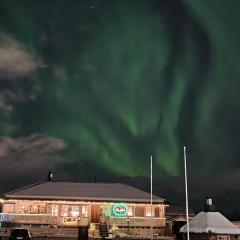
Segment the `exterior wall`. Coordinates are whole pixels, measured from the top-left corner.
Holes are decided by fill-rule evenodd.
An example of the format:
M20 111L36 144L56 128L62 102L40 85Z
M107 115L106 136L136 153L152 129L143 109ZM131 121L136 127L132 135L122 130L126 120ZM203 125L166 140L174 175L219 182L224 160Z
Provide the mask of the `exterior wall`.
M165 227L165 205L161 204L154 204L152 209L153 217L151 217L151 204L121 204L127 206L128 212L123 216L115 216L112 211L113 207L116 203L90 202L68 201L48 201L26 200L13 200L5 200L3 206L3 212L0 216L0 222L6 222L26 224L50 224L60 226L73 227L90 225L93 215L97 218L95 222L98 223L101 221L106 222L109 227L116 225L124 229L140 228L144 227L149 228L152 223L155 228ZM96 212L94 213L93 205L98 206Z
M152 225L158 227L165 227L165 220L163 217L162 219L158 218L148 219L150 218L139 218L135 217L131 218L116 218L112 217L110 218L109 219L109 225L117 224L117 225L125 227L150 227L152 223Z
M238 240L239 238L239 236L235 235L229 235L225 234L227 235L221 234L222 235L212 234L196 234L190 233L190 239L193 240L218 240L223 239L228 240L226 239L233 240ZM185 233L183 236L183 239L186 240L187 240L187 237Z
M238 240L240 236L232 235L230 236L230 240Z

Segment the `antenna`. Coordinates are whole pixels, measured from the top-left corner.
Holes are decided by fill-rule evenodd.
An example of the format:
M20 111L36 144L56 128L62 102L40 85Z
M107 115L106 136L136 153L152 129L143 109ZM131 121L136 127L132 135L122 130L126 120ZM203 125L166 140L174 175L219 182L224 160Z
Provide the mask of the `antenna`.
M191 239L189 237L189 219L188 204L188 190L187 177L187 173L186 158L186 146L184 146L184 162L185 178L185 190L186 206L186 212L187 228L187 240Z
M150 180L151 184L150 182L151 187L150 185L151 191L151 202L150 200L151 204L151 229L150 227L151 231L151 240L153 240L153 215L152 217L153 213L153 205L152 207L153 203L153 200L152 195L153 189L152 184L153 186L152 181L152 156L151 154L150 161L150 166L151 178L150 176L151 182Z

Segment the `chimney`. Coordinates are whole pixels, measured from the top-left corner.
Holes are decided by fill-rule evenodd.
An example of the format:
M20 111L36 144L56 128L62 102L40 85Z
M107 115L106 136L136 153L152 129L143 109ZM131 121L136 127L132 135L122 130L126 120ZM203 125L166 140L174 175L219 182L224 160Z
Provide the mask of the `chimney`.
M206 202L204 208L205 212L215 212L215 206L216 205L212 204L212 198L210 197L206 197Z
M53 181L53 174L50 170L48 173L47 180L48 181Z

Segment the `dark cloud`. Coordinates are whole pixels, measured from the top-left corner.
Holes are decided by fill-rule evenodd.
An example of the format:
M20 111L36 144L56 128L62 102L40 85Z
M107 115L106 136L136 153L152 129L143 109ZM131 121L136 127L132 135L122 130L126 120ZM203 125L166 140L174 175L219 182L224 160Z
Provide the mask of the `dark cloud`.
M33 75L39 70L41 66L41 62L39 58L35 55L30 52L18 41L9 35L3 32L0 32L0 101L0 110L6 113L12 112L14 103L29 100L34 100L39 92L40 88L39 82L35 76L33 79Z
M46 136L35 134L29 136L16 138L2 137L0 140L0 181L5 183L1 191L7 190L11 186L15 186L20 185L20 186L24 183L44 179L48 171L54 168L54 166L64 160L59 153L65 149L66 149L67 145L63 139Z

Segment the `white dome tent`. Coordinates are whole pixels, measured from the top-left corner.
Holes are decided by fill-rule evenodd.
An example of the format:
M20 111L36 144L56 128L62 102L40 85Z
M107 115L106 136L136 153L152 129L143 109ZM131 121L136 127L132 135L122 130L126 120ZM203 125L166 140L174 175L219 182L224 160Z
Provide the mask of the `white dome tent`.
M205 208L205 211L202 211L199 213L189 221L189 228L190 238L191 240L202 239L208 239L215 240L213 239L220 240L237 239L240 234L240 229L237 227L232 223L224 216L220 213L215 211L215 208L213 204L212 206L212 200L207 199L207 204ZM180 233L186 234L187 232L187 226L186 224L180 229Z

